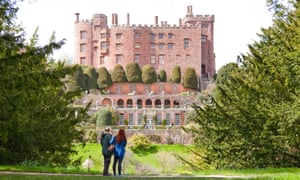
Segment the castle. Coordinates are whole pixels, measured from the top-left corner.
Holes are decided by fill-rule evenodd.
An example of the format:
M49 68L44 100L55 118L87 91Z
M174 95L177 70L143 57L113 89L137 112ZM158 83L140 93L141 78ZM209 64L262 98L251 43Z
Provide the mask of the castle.
M173 67L177 65L181 67L181 73L183 73L187 67L194 67L199 81L199 85L203 86L202 80L206 81L213 78L215 74L214 33L214 15L193 15L192 6L187 6L187 12L184 18L180 19L178 25L171 25L164 21L159 22L158 16L154 16L154 25L138 25L130 24L130 15L127 13L127 23L124 25L118 25L118 14L112 13L112 23L109 28L107 21L107 16L103 14L94 14L91 20L80 20L80 14L76 12L75 29L75 63L84 65L93 66L97 68L104 66L109 70L112 70L116 64L121 64L125 68L128 63L135 62L142 67L147 64L151 64L157 72L164 69L169 78ZM183 88L181 84L168 84L158 83L152 86L148 85L142 86L139 84L119 84L110 87L110 95L96 96L91 95L87 97L94 100L94 108L98 108L102 106L110 106L115 107L120 119L119 125L124 125L124 119L129 120L129 125L141 125L142 117L148 115L147 122L151 121L154 114L158 121L166 120L169 124L182 125L184 120L187 108L187 98L177 95L190 90Z

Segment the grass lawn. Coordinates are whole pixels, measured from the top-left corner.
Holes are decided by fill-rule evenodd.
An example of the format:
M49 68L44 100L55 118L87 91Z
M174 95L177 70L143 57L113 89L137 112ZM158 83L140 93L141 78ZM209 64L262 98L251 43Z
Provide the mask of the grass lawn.
M300 168L268 169L258 169L236 170L196 170L185 164L176 157L176 153L188 160L195 161L195 159L189 151L189 147L178 145L154 145L150 150L144 151L134 152L127 148L127 150L123 166L125 170L125 177L118 177L117 179L188 179L226 179L220 175L224 175L228 177L227 179L237 179L234 177L239 177L239 179L276 179L289 180L300 179ZM0 180L5 179L52 179L115 179L114 177L104 177L106 178L101 177L103 161L101 153L101 148L99 144L88 144L84 147L81 145L75 145L74 149L79 151L71 156L73 165L63 168L38 167L28 164L16 166L8 166L0 165ZM93 162L93 167L89 170L81 166L84 161L89 158L90 155ZM1 173L1 171L18 172L33 172L44 173L42 174L9 174Z

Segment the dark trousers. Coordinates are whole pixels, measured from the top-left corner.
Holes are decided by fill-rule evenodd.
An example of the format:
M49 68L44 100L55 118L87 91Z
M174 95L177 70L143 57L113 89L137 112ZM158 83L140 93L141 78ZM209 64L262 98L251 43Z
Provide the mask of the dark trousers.
M104 156L104 161L103 174L104 176L109 175L108 171L111 160L111 156Z
M113 172L115 176L116 174L116 166L118 162L118 174L121 175L122 165L123 158L114 156L113 168Z

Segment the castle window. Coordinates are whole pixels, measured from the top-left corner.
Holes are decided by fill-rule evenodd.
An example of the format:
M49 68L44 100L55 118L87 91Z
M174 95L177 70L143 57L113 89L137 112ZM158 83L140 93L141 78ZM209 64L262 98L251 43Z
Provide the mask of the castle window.
M138 115L138 125L143 125L143 115L144 114L140 113Z
M166 124L169 125L170 125L170 120L171 118L170 113L166 113L165 120L166 118Z
M159 49L163 49L164 45L165 44L161 43L159 45Z
M116 35L116 39L121 39L122 37L122 33L117 33Z
M97 52L98 48L97 46L94 46L93 51L96 52Z
M122 44L121 43L117 43L116 46L116 48L117 50L121 50L122 48Z
M104 57L102 55L100 58L100 65L103 65L104 63Z
M80 39L86 39L87 33L86 31L80 31Z
M184 38L184 49L189 48L189 41L191 41L187 38Z
M101 39L103 39L107 38L107 33L101 33L100 35Z
M108 50L108 42L101 42L101 50L105 51Z
M140 59L140 54L135 54L134 57L134 62L139 63Z
M172 33L168 33L168 39L172 39L173 38L173 34Z
M134 114L133 113L129 113L128 118L129 116L129 120L128 125L133 126L134 124Z
M140 39L140 35L142 34L139 33L135 33L135 37L136 39Z
M155 40L155 35L156 34L152 33L150 35L150 40L153 41Z
M206 35L202 35L201 38L201 42L204 43L207 41L207 36Z
M156 62L156 56L155 55L151 55L151 61L150 59L151 63L151 64L155 64Z
M164 55L159 55L159 64L164 64Z
M180 60L180 55L176 55L176 62Z
M136 43L135 44L135 48L140 48L141 46L142 45L138 42Z
M175 114L175 125L180 125L180 114Z
M173 43L169 43L168 45L168 49L173 49L174 44Z
M116 63L119 64L122 62L122 54L117 54L116 57Z
M164 34L163 33L159 33L159 39L163 39L164 38Z
M151 49L155 49L156 45L153 43L151 43L150 47Z
M94 28L95 31L99 31L100 30L100 26L99 25L95 25Z
M119 118L119 125L125 125L125 117L123 113L120 113Z
M87 64L86 59L86 57L80 57L80 64L82 64L86 65Z
M80 52L85 52L86 50L86 44L80 44Z
M190 55L186 55L186 61L189 62L190 60Z

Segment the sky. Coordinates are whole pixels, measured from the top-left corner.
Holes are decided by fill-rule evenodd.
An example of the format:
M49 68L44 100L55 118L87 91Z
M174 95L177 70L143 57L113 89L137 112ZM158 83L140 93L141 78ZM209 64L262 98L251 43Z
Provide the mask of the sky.
M39 41L39 45L44 45L48 42L53 32L55 32L56 40L66 39L66 44L59 50L55 52L54 57L58 59L66 58L71 60L74 56L74 31L75 13L80 13L80 19L86 19L90 20L94 14L105 14L108 18L108 25L111 26L111 19L112 13L118 14L118 24L126 24L127 13L130 13L130 24L135 24L150 25L154 24L154 17L158 16L159 21L166 21L171 25L175 24L178 25L179 19L185 17L187 10L187 6L192 5L194 15L215 15L214 30L214 50L216 57L216 71L224 65L231 62L236 62L237 55L249 52L247 46L255 41L259 40L257 33L261 33L261 28L266 28L272 25L272 16L266 5L266 0L25 0L18 3L19 11L17 15L17 20L24 28L28 39L38 27Z

